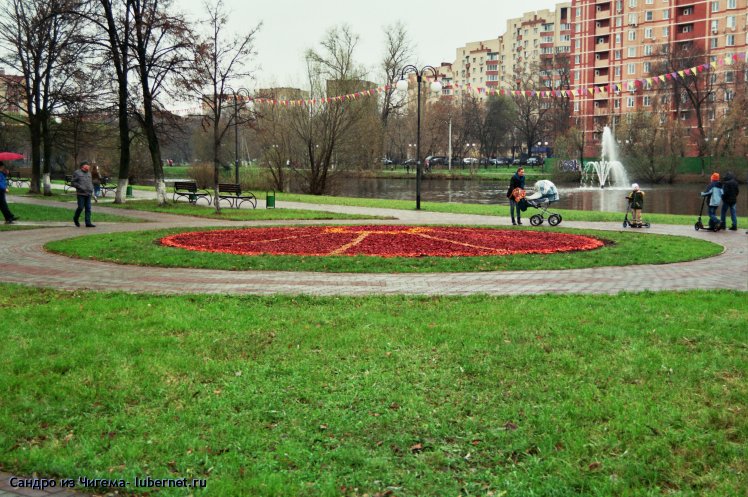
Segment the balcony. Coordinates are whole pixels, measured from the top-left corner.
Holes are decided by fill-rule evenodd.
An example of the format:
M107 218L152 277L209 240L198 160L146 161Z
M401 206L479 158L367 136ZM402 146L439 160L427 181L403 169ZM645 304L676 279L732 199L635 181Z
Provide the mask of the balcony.
M599 20L608 19L611 17L611 10L609 9L602 9L604 10L600 10L596 11L595 16L595 20Z
M610 34L610 26L602 26L600 27L596 27L595 30L595 36L606 36Z
M597 5L601 5L610 4L611 2L611 0L596 0L595 3Z
M610 114L610 110L608 106L600 106L602 107L598 107L594 108L594 116L606 116Z
M604 85L608 84L609 80L609 74L600 74L602 75L595 76L593 81L595 85Z
M593 98L595 101L599 101L604 100L602 101L607 101L609 97L609 95L606 90L606 92L598 92L597 88L595 88L595 92ZM607 81L607 76L606 78L606 83Z
M597 69L606 68L610 67L610 59L606 58L599 58L601 59L596 59L594 63L594 68Z

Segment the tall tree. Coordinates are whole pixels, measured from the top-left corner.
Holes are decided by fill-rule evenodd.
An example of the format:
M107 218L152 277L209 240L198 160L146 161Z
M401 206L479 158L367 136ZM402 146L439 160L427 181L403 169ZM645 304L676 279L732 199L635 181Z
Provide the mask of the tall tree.
M227 133L239 118L238 113L229 113L227 118L224 113L228 105L233 106L236 95L229 92L232 85L252 76L252 72L247 67L250 59L254 54L254 42L262 23L244 33L232 36L226 33L229 15L222 0L218 0L215 4L205 4L208 32L200 37L194 52L194 71L190 80L186 82L190 89L199 93L202 105L207 111L203 120L205 127L212 130L215 202L216 211L221 212L218 200L218 190L220 166L219 156L221 145Z
M147 139L156 186L157 200L160 205L167 204L161 150L154 112L158 110L158 98L165 85L179 73L186 71L189 60L188 49L191 45L191 33L183 16L174 12L175 7L171 0L132 0L131 5L134 34L132 43L133 57L139 78L142 102L142 106L134 106L134 113Z
M305 155L302 162L293 170L303 178L306 192L317 195L325 193L329 186L328 181L334 163L340 164L355 160L351 153L354 147L350 147L352 132L364 113L370 112L371 103L364 100L352 101L344 101L333 98L351 93L363 84L364 70L355 62L354 52L360 38L346 25L329 29L317 50L311 49L306 52L307 75L312 99L327 99L327 103L290 109L293 134L303 145Z
M49 179L52 146L50 134L50 124L76 69L77 60L81 55L82 46L79 39L80 19L77 14L82 10L82 3L76 0L8 0L2 7L0 19L0 62L21 73L21 78L9 80L16 87L11 89L11 94L22 95L21 114L3 114L8 118L28 127L31 145L32 167L30 192L40 194L42 175L46 175L45 194L51 194Z

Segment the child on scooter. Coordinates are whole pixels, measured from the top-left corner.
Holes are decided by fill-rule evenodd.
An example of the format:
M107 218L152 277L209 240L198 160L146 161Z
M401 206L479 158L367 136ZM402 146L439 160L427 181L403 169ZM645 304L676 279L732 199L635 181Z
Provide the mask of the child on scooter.
M626 197L629 203L629 206L632 211L632 221L630 226L636 228L640 228L643 226L641 217L641 213L643 208L645 194L641 191L639 185L636 183L631 184L632 190Z

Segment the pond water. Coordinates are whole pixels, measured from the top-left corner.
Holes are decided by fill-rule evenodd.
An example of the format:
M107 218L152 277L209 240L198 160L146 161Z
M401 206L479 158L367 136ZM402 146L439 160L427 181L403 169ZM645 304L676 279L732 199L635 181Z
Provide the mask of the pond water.
M484 181L464 179L451 180L437 179L423 179L421 193L422 201L489 204L509 204L505 195L508 187L508 181ZM698 193L706 188L705 184L641 185L646 195L644 212L698 215L701 204L701 198ZM609 188L580 188L569 185L557 185L559 189L560 201L554 204L554 208L597 211L626 212L626 203L625 196L630 190ZM369 198L415 200L415 179L346 178L337 185L334 194L342 196ZM748 187L742 183L737 205L738 215L748 215ZM527 184L528 189L535 183L530 180Z

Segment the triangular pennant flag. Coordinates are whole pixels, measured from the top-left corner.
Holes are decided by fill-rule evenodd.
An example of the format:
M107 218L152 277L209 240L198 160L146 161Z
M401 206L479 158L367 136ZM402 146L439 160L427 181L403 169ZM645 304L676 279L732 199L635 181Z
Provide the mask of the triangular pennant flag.
M589 88L587 89L590 95L594 95L594 88Z

